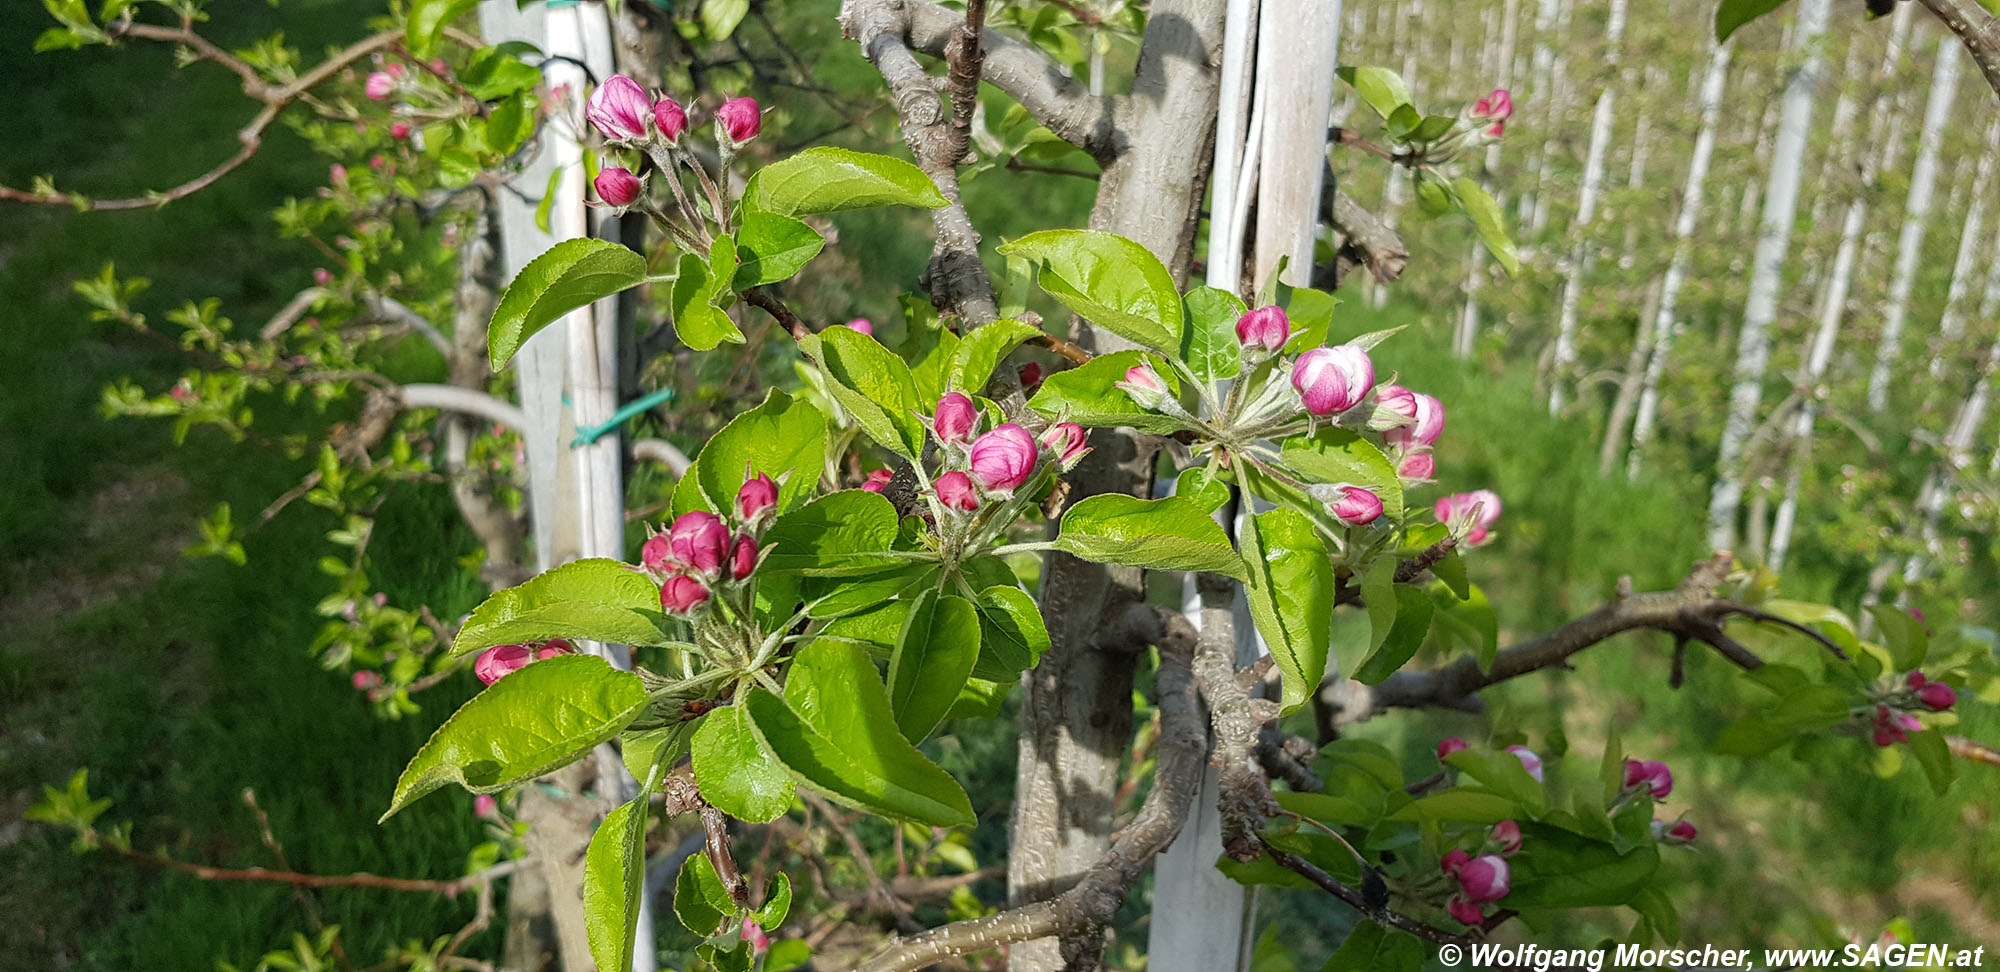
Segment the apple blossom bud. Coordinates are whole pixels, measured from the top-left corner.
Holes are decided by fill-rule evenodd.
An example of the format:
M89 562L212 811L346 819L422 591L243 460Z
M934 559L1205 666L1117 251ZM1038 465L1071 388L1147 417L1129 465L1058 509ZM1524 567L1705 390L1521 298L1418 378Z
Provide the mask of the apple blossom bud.
M1350 526L1357 526L1375 522L1383 513L1382 502L1374 492L1360 486L1342 486L1329 507L1335 518Z
M1143 362L1127 370L1123 379L1115 385L1127 393L1141 408L1152 410L1159 408L1167 398L1166 386L1150 364Z
M329 168L329 181L335 185L342 185L347 182L349 174L347 169L342 163L332 163Z
M1510 855L1519 851L1523 844L1523 838L1519 825L1515 820L1501 820L1492 827L1490 839L1498 848L1503 855Z
M377 672L370 670L358 670L352 673L351 682L354 689L358 691L366 691L380 686L383 682L383 677Z
M893 473L885 468L875 470L868 475L867 479L859 488L863 490L879 494L883 492L886 487L893 479Z
M770 948L770 941L768 935L762 927L760 923L751 917L746 916L742 919L741 938L751 946L753 957L762 955Z
M1365 351L1351 345L1311 349L1300 356L1294 367L1292 381L1309 413L1322 416L1343 412L1359 403L1374 385L1374 369Z
M1086 434L1081 426L1070 422L1052 424L1039 439L1041 445L1051 451L1060 467L1067 470L1088 451Z
M1927 677L1920 671L1912 671L1906 677L1905 681L1907 686L1912 690L1919 690L1927 683Z
M1500 855L1486 854L1472 859L1459 869L1456 876L1467 899L1476 903L1498 901L1510 892L1510 867Z
M545 660L563 655L576 653L574 646L566 639L556 638L544 642L535 652L535 660Z
M411 126L407 123L401 121L390 124L389 133L394 140L404 140L409 138L412 131Z
M746 580L754 571L759 561L759 551L756 541L749 534L743 534L736 539L731 560L730 574L733 580L739 581Z
M971 478L964 471L950 471L939 476L935 481L935 488L938 498L947 509L970 512L979 506L979 500Z
M1696 839L1698 832L1696 826L1685 820L1681 820L1666 828L1665 834L1668 843L1683 844L1691 843Z
M761 110L755 98L745 96L732 99L726 102L717 109L716 118L732 146L739 146L755 138L761 130Z
M668 146L675 146L688 127L688 119L685 109L673 98L663 95L652 106L653 119L658 132Z
M737 517L746 522L754 521L775 507L778 501L778 486L768 475L760 473L745 481L735 497L735 509Z
M1527 772L1529 776L1539 783L1544 781L1544 770L1542 760L1536 753L1524 746L1519 745L1507 746L1505 751L1515 755Z
M386 100L393 93L396 83L394 78L389 73L377 71L368 75L364 84L364 93L368 99L378 101Z
M1434 444L1441 434L1445 424L1444 408L1439 400L1432 396L1420 393L1409 393L1407 417L1411 419L1411 424L1384 432L1385 443L1398 448L1409 448L1413 446L1428 446Z
M1475 121L1504 123L1513 115L1514 108L1509 89L1500 88L1494 90L1486 96L1479 99L1473 105L1471 116Z
M1460 737L1447 737L1439 742L1436 748L1437 758L1442 761L1451 754L1468 749L1468 744Z
M967 395L957 392L949 392L941 398L935 410L934 429L940 441L949 444L963 444L971 441L979 419L978 409Z
M1942 711L1952 708L1956 700L1956 693L1949 685L1935 681L1925 684L1918 692L1918 698L1925 706L1935 711Z
M387 160L384 155L377 153L370 156L369 163L369 167L373 170L379 171L385 168L387 164Z
M1497 521L1502 511L1501 499L1490 490L1477 490L1440 498L1434 506L1434 513L1440 521L1448 525L1459 524L1481 532L1481 538ZM1469 545L1476 545L1469 530L1466 539Z
M1886 727L1878 726L1871 732L1871 739L1874 745L1881 747L1887 747L1895 744L1898 740L1896 731Z
M1275 354L1283 349L1291 334L1289 321L1283 310L1275 305L1267 305L1250 311L1240 317L1235 326L1240 345L1245 350L1258 349L1268 354Z
M334 277L332 273L325 268L316 268L313 272L313 278L317 286L326 287L332 284Z
M614 208L622 209L631 205L638 200L643 191L643 184L637 176L625 168L613 166L602 169L593 182L601 201Z
M1385 384L1375 390L1375 398L1378 405L1409 421L1414 421L1416 417L1416 404L1415 393L1406 387L1396 384Z
M1461 869L1471 860L1471 855L1462 849L1453 848L1441 856L1440 862L1441 870L1448 876L1456 877Z
M1024 485L1033 471L1039 457L1037 445L1032 435L1018 424L1005 423L977 439L970 448L970 462L973 474L988 491L1007 493Z
M1656 799L1663 799L1669 795L1673 786L1673 775L1665 763L1659 761L1626 759L1624 769L1624 788L1647 794Z
M473 800L473 810L476 817L483 819L491 819L497 814L498 810L497 800L490 794L476 794Z
M671 539L666 533L660 533L649 537L642 546L640 554L641 565L651 570L662 571L671 569L673 558L670 545Z
M1480 906L1469 901L1462 897L1455 896L1447 903L1447 911L1453 919L1469 927L1478 927L1483 925L1485 920L1483 912Z
M533 660L530 651L525 645L509 644L490 647L479 656L473 666L474 674L485 684L490 686L506 675L527 665Z
M706 603L710 597L710 592L697 578L684 574L674 574L667 578L661 588L661 605L666 613L676 615L689 615Z
M1025 393L1032 395L1040 386L1045 376L1045 370L1038 362L1029 362L1022 365L1018 371L1018 377Z
M1430 453L1414 452L1404 457L1398 465L1399 478L1412 481L1428 481L1435 477L1435 459Z
M1899 713L1896 717L1895 722L1902 729L1909 732L1923 731L1923 723L1915 715L1908 713Z
M701 572L711 577L718 576L728 552L729 532L719 517L706 511L691 511L676 519L668 532L671 557L674 562Z
M859 332L865 335L873 336L873 328L872 323L869 319L858 317L847 322L845 326L852 330Z
M648 120L653 108L651 101L638 83L624 74L613 75L591 93L586 102L585 118L610 142L639 142L648 136Z

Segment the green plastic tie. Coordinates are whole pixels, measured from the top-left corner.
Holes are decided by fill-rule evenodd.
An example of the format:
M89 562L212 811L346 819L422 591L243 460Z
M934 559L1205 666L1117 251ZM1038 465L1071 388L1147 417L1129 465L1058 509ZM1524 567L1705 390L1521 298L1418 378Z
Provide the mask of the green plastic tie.
M665 388L654 392L628 403L620 408L603 424L587 428L578 428L576 437L571 444L571 448L580 448L588 446L615 430L627 420L673 398L675 389Z

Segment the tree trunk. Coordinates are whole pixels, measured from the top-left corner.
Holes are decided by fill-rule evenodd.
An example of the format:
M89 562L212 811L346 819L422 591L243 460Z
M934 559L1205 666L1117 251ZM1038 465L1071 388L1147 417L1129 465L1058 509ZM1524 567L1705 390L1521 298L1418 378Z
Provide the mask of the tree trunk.
M1658 414L1661 382L1670 356L1675 329L1678 297L1688 275L1693 253L1692 239L1700 214L1708 172L1712 158L1731 48L1710 43L1709 62L1702 81L1700 127L1692 151L1679 209L1673 229L1674 254L1662 280L1659 304L1651 324L1653 329L1652 348L1647 364L1633 424L1632 441L1628 461L1628 478L1638 478L1644 451L1652 437Z
M1483 244L1475 239L1469 245L1468 270L1464 283L1465 298L1453 341L1453 354L1462 359L1472 354L1480 326L1479 290L1483 284L1486 271L1486 252ZM1512 89L1515 68L1520 0L1505 0L1500 31L1500 47L1496 61L1495 87L1505 89ZM1487 147L1482 167L1489 180L1499 171L1502 143L1497 140ZM1505 208L1505 199L1495 199L1499 206Z
M1797 195L1822 59L1819 42L1828 23L1830 0L1806 0L1800 5L1794 48L1805 56L1787 85L1766 189L1762 227L1754 256L1751 283L1738 343L1735 376L1719 451L1717 480L1709 509L1710 543L1715 550L1730 549L1734 544L1737 516L1744 485L1743 449L1756 417L1769 357L1769 329L1777 313L1784 261L1796 210Z
M1940 346L1930 360L1930 375L1934 378L1941 377L1946 360L1955 360L1956 345L1964 335L1964 307L1975 271L1978 247L1983 233L1983 221L1987 196L1997 156L2000 156L2000 120L1988 124L1970 191L1970 200L1965 209L1965 215L1939 330Z
M1557 339L1552 368L1548 406L1551 415L1560 415L1564 402L1565 383L1575 362L1577 319L1581 293L1595 254L1589 236L1601 190L1615 109L1616 89L1615 79L1626 16L1628 0L1611 0L1608 14L1605 46L1606 82L1596 101L1576 217L1571 231L1574 237L1569 262L1570 268L1559 304Z
M1914 284L1936 183L1938 152L1956 89L1962 49L1956 38L1941 37L1920 139L1920 143L1899 240L1896 262L1875 361L1868 383L1868 404L1871 411L1880 412L1888 405L1889 386Z

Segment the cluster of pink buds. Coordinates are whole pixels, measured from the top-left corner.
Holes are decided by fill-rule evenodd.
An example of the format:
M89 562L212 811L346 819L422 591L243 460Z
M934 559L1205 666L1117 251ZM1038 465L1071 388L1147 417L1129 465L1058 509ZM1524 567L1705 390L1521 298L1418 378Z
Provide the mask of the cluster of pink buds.
M574 653L575 649L567 640L557 638L538 643L498 645L487 649L476 659L473 668L474 674L485 684L490 686L505 676L532 663L561 655Z
M612 146L640 149L654 154L656 161L665 157L656 150L678 150L691 122L686 108L671 96L657 92L650 94L629 76L612 75L586 99L585 118ZM717 139L725 159L760 133L762 111L754 98L738 97L724 102L715 113ZM592 181L602 202L620 211L638 202L644 193L643 180L626 168L609 165Z
M1441 402L1431 395L1415 392L1400 385L1390 384L1377 389L1375 397L1378 405L1404 420L1406 424L1387 429L1382 437L1397 465L1399 477L1409 484L1428 482L1435 477L1436 467L1431 448L1441 435L1445 425L1445 411Z
M1503 853L1482 853L1476 857L1461 849L1453 849L1441 857L1441 867L1445 875L1457 882L1459 890L1448 902L1447 911L1456 920L1469 927L1481 927L1486 919L1484 905L1504 899L1511 891L1511 871ZM1512 846L1518 851L1520 844L1519 828L1511 821L1501 821L1488 841L1488 846L1501 847L1507 846L1500 833L1502 826L1510 828Z
M1469 124L1478 130L1478 134L1486 140L1496 140L1503 136L1506 121L1511 118L1514 108L1510 92L1503 88L1495 90L1474 102L1466 117Z
M1439 499L1434 506L1434 512L1439 521L1447 526L1451 535L1458 538L1459 546L1476 547L1487 543L1491 538L1490 532L1502 513L1503 506L1499 497L1490 490L1477 490L1471 492L1455 494Z
M761 472L747 480L739 490L732 506L736 530L720 516L704 510L689 511L676 519L666 532L652 535L641 548L641 565L661 583L661 606L668 615L690 618L707 605L719 584L741 584L750 578L764 556L757 539L773 517L778 503L779 483Z
M1657 800L1665 799L1672 791L1674 779L1669 767L1661 761L1626 759L1624 766L1623 787L1625 791Z
M1062 422L1052 424L1038 437L1016 423L1002 423L982 435L978 432L985 416L968 395L954 391L942 396L928 424L943 454L943 471L933 479L933 491L941 507L946 511L973 512L990 501L1011 499L1019 489L1029 484L1047 460L1058 470L1068 471L1089 451L1084 430L1074 423Z
M1935 712L1947 711L1957 703L1957 693L1949 684L1929 679L1922 671L1912 671L1905 677L1903 688L1880 695L1870 719L1870 736L1875 745L1882 747L1907 742L1909 733L1922 731L1925 724L1913 713L1919 708Z
M384 101L390 98L397 90L406 74L406 67L400 63L390 62L381 70L370 73L364 80L364 93L369 100Z

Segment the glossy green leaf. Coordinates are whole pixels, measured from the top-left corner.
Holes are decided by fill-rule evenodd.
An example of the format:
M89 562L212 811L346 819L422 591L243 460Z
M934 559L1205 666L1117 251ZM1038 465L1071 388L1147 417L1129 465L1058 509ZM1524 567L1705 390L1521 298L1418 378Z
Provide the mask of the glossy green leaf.
M641 894L644 888L644 836L650 816L650 798L668 768L667 760L656 759L638 779L640 786L635 798L613 810L594 832L586 851L583 893L587 943L600 972L625 972L631 968Z
M1353 677L1366 684L1378 684L1397 671L1414 656L1428 632L1433 612L1433 602L1425 591L1408 584L1395 584L1396 612L1394 622L1381 644L1362 664Z
M1523 909L1589 907L1630 903L1650 884L1659 865L1657 846L1648 840L1622 853L1608 843L1588 838L1564 829L1529 820L1521 821L1525 849L1510 859L1512 888L1506 899L1506 907Z
M490 793L567 764L622 731L650 702L637 676L611 668L602 658L577 653L535 662L500 679L453 713L414 756L399 779L385 820L414 800L447 783L456 781L472 792Z
M1947 791L1954 780L1956 771L1948 745L1941 731L1932 729L1910 733L1908 739L1908 750L1923 771L1935 794L1942 795Z
M815 640L794 656L782 698L761 689L752 690L743 701L760 744L800 781L842 804L892 817L937 826L966 826L976 822L967 798L955 780L921 754L898 730L887 692L866 652L857 646Z
M889 698L896 723L905 738L915 744L927 737L946 716L972 672L980 652L980 622L973 604L960 596L929 592L915 598L898 638L888 671Z
M672 287L670 298L673 325L682 342L695 351L710 350L722 342L743 343L744 338L739 328L714 302L717 296L727 291L728 283L736 271L733 248L724 267L715 267L695 253L682 253L679 259L677 275ZM717 240L719 246L726 237ZM722 276L724 270L731 276Z
M1312 483L1345 483L1369 488L1381 500L1385 516L1392 520L1399 520L1405 511L1401 483L1394 465L1379 448L1353 431L1329 426L1310 436L1296 436L1283 442L1282 460Z
M931 403L938 401L949 388L955 359L960 341L957 335L944 328L931 328L919 332L912 329L915 334L905 351L919 402Z
M703 0L699 8L704 37L711 43L718 43L729 38L749 11L750 5L749 0Z
M816 490L825 457L827 425L823 414L804 398L793 399L774 388L761 405L734 418L704 445L676 491L674 510L678 514L699 508L722 514L732 513L736 494L751 476L762 473L780 481L778 510L787 512Z
M644 257L621 244L595 239L572 239L557 244L522 268L499 300L489 324L489 353L492 369L500 371L530 337L572 311L642 283L646 274Z
M430 56L445 28L476 7L479 0L413 0L410 6L405 29L405 45L418 57Z
M649 767L656 761L663 761L670 766L686 753L693 735L703 720L699 718L692 721L681 721L653 728L627 731L620 738L621 757L627 769L635 779L644 779Z
M1040 287L1074 312L1098 326L1150 348L1169 353L1178 352L1184 311L1170 273L1150 251L1138 243L1112 234L1088 230L1053 230L1030 234L999 247L999 254L1018 255L1041 263Z
M677 917L689 931L704 939L715 936L727 930L723 926L725 919L736 917L740 910L705 853L694 853L685 860L677 877L673 905Z
M497 591L480 604L460 628L450 649L456 656L503 644L517 644L561 637L641 646L661 642L659 587L644 572L618 561L595 558L566 563L536 576L518 586Z
M948 386L972 394L982 394L997 365L1020 344L1040 333L1039 329L1020 320L1002 319L971 330L956 344L948 373Z
M1484 592L1476 585L1468 585L1466 596L1462 601L1441 580L1430 585L1429 592L1434 610L1430 628L1432 643L1446 656L1464 653L1472 654L1477 660L1482 671L1490 669L1498 652L1497 633L1497 618Z
M1218 524L1199 505L1179 497L1143 501L1123 494L1100 494L1076 503L1061 516L1061 532L1052 546L1085 560L1157 569L1210 571L1241 579L1246 575L1243 564Z
M1718 43L1725 41L1741 27L1782 7L1787 0L1721 0L1716 11L1714 25L1715 36Z
M742 198L745 209L792 216L888 205L904 205L935 209L947 204L933 181L913 164L893 157L830 147L813 147L768 165L751 176Z
M1155 371L1173 388L1172 370L1156 356L1132 350L1095 357L1083 366L1050 374L1030 403L1031 407L1052 418L1062 418L1092 427L1128 426L1142 432L1167 435L1185 427L1183 421L1141 408L1128 393L1116 386L1130 369L1145 360L1153 363Z
M1228 503L1231 497L1229 485L1224 481L1213 478L1206 468L1194 468L1182 472L1175 481L1173 495L1187 499L1212 514Z
M1897 671L1908 671L1920 668L1929 652L1929 640L1923 625L1906 611L1893 605L1873 604L1866 607L1876 621Z
M541 71L532 64L519 59L516 53L497 47L486 50L458 74L458 79L474 97L484 101L495 101L517 93L532 91L542 80Z
M701 793L710 804L733 817L753 823L764 823L783 815L791 806L796 785L780 766L761 750L741 706L731 705L716 709L705 716L690 745L693 770Z
M1420 972L1431 952L1431 946L1404 931L1386 929L1372 921L1364 920L1351 931L1341 945L1321 968L1320 972Z
M1517 755L1504 749L1490 750L1467 749L1452 753L1444 759L1447 764L1499 794L1538 812L1550 806L1545 784L1535 781Z
M1315 695L1324 676L1330 644L1335 579L1326 545L1310 521L1295 511L1279 508L1244 520L1242 553L1248 578L1245 590L1251 615L1282 673L1282 706L1289 712Z
M913 378L905 362L870 336L846 327L830 327L800 342L801 349L818 364L827 381L828 392L853 416L857 424L877 443L914 461L921 455L927 434L916 416L920 406Z
M1044 620L1033 598L1016 586L1009 584L991 586L979 592L975 606L978 611L981 636L979 656L972 673L975 678L995 682L1010 682L1020 672L1035 666L1051 642Z
M1277 294L1278 304L1284 307L1293 329L1293 335L1286 345L1286 354L1297 354L1309 349L1326 345L1334 311L1340 302L1338 298L1327 292L1311 288L1296 288L1280 283Z
M797 571L813 576L850 576L873 573L907 565L908 560L886 556L898 533L894 507L879 494L861 490L845 490L828 494L778 518L764 538L765 545L773 548L763 563L762 570Z
M1383 67L1363 66L1359 67L1342 67L1338 69L1339 77L1354 87L1363 100L1380 116L1386 120L1392 117L1398 108L1410 104L1411 96L1407 85L1395 71Z
M789 913L793 898L793 891L789 876L780 870L767 882L762 906L754 910L750 915L766 930L775 931L782 925Z
M1521 815L1524 811L1520 804L1506 796L1483 788L1460 785L1434 792L1414 800L1391 815L1395 819L1417 820L1488 825Z
M1179 356L1199 378L1209 382L1236 377L1242 370L1242 350L1234 327L1248 309L1233 293L1210 287L1200 287L1189 291L1185 298L1185 322Z
M1518 251L1507 230L1498 204L1487 191L1474 180L1462 176L1455 179L1452 184L1454 195L1472 223L1486 248L1511 276L1519 275L1520 270Z
M1006 697L1016 682L1012 679L1005 681L991 681L974 677L966 682L948 715L946 720L995 718L1001 714Z
M737 291L790 278L822 250L826 240L809 225L793 217L755 210L744 212L735 236L739 263L733 277L733 287Z

